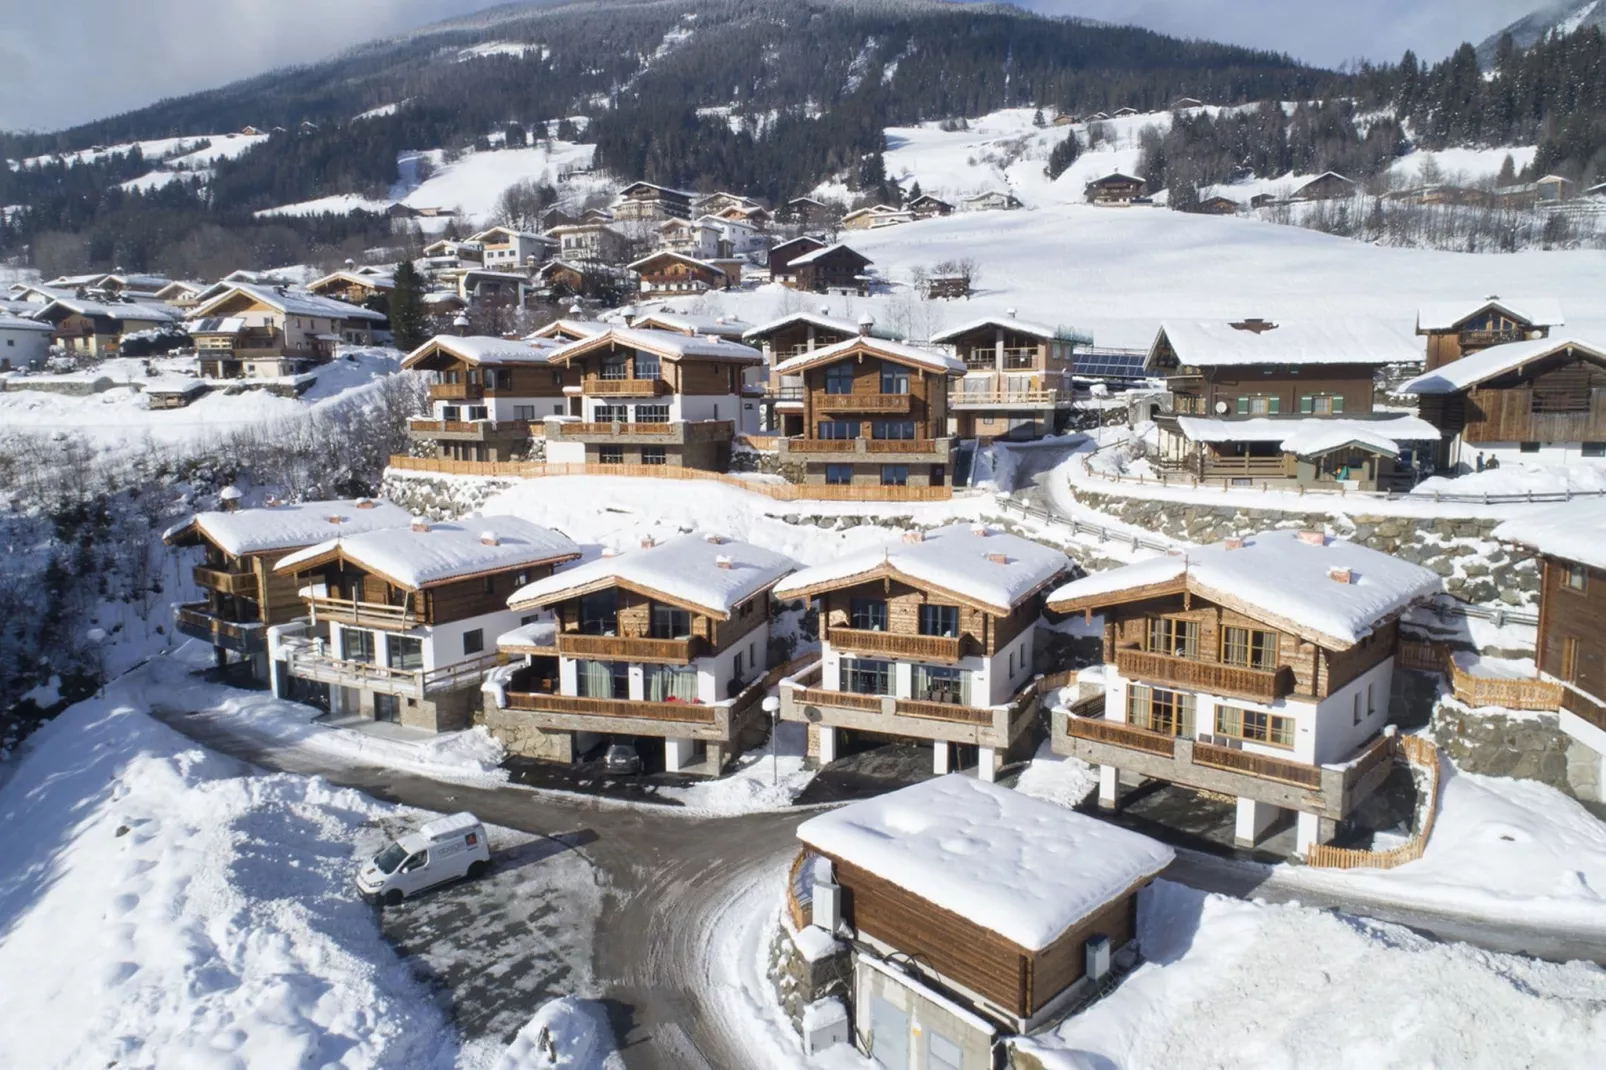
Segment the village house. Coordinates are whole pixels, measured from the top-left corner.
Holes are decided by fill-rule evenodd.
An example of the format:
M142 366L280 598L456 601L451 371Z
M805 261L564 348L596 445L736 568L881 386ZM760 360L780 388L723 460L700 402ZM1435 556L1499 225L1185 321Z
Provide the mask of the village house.
M923 194L910 200L905 205L905 209L917 219L933 218L951 215L955 210L954 205L931 194Z
M1124 106L1115 110L1111 115L1112 118L1121 118L1132 117L1140 114L1136 108L1129 106Z
M852 1008L838 1039L856 1045L879 1067L996 1070L1006 1038L1038 1032L1092 998L1138 962L1138 904L1144 888L1173 861L1174 850L1147 837L992 783L952 774L825 812L798 826L803 855L795 868L813 876L808 919L797 945L839 950L850 984L844 996ZM955 843L965 847L956 861Z
M1261 483L1373 490L1412 484L1440 436L1437 427L1415 416L1374 411L1374 374L1383 365L1415 362L1420 354L1407 335L1384 324L1367 321L1283 323L1251 318L1239 321L1165 321L1146 359L1149 373L1167 377L1168 399L1156 416L1158 435L1156 466L1183 477L1247 486Z
M712 258L720 255L720 230L708 220L701 218L696 220L672 218L659 225L657 229L657 240L660 251L678 252L696 258Z
M670 466L726 471L741 410L743 370L762 363L762 354L747 346L713 337L614 327L552 351L548 360L577 378L578 387L569 387L569 415L546 418L547 462L621 466Z
M1146 183L1144 179L1119 172L1115 172L1088 183L1085 188L1086 198L1090 203L1103 206L1127 206L1145 195Z
M706 215L699 218L696 222L715 229L716 259L736 259L756 263L765 263L771 238L755 224L746 220L725 218L714 215Z
M610 329L608 324L599 322L574 318L560 318L542 326L528 336L527 340L555 340L563 343L567 343L597 336L606 332Z
M453 523L432 523L415 518L410 525L324 541L279 560L274 574L294 581L304 604L301 619L271 628L268 636L274 695L319 706L335 716L374 719L438 732L468 729L480 710L480 683L499 662L495 639L522 622L506 605L511 593L581 555L578 546L562 534L511 516L491 516Z
M1501 464L1524 460L1606 463L1606 350L1572 338L1541 337L1530 340L1500 344L1440 366L1399 386L1399 393L1417 396L1422 417L1442 434L1437 460L1440 466L1460 473L1482 468L1481 460L1498 458Z
M1243 207L1237 200L1221 194L1217 194L1201 199L1198 210L1201 214L1220 215L1234 215Z
M547 236L558 241L557 257L569 262L583 264L588 262L615 263L623 258L629 245L627 237L608 223L597 222L555 227L547 232Z
M820 238L808 235L800 236L772 246L769 251L768 261L771 281L791 286L795 284L795 271L791 265L798 256L826 248L828 243Z
M1010 192L991 190L964 198L961 202L961 210L968 211L1013 210L1021 207L1021 202Z
M164 276L143 274L95 273L67 276L59 276L41 284L47 288L72 292L81 296L114 297L134 301L160 301L158 294L172 282Z
M54 344L59 346L70 356L82 358L103 358L117 355L125 336L144 331L178 327L181 317L180 311L158 303L109 300L99 301L69 296L56 296L31 317L53 328Z
M514 611L538 618L501 638L502 652L525 659L487 681L486 725L514 754L560 762L574 761L608 743L632 744L648 769L716 775L770 726L761 709L769 652L770 589L797 565L783 554L718 536L689 534L658 543L646 538L637 548L614 551L521 588L508 601Z
M203 378L267 378L296 375L333 358L338 343L371 344L373 328L387 319L382 313L286 287L239 283L193 309L189 330L196 347Z
M801 254L791 259L788 268L795 278L795 289L818 293L852 293L862 295L869 294L870 279L867 269L874 261L846 245L839 243Z
M953 439L947 435L949 382L966 371L963 362L942 352L868 336L868 323L859 336L785 360L773 369L779 377L799 376L803 387L802 436L778 440L780 463L801 467L802 482L819 487L879 488L889 498L947 497L951 492Z
M709 317L678 313L668 309L661 309L642 315L627 309L625 314L626 326L640 330L657 330L692 336L713 337L733 342L741 342L750 325L734 316Z
M463 271L458 278L458 296L471 307L482 308L523 308L534 285L529 276L518 272L475 268Z
M367 499L283 503L275 501L257 508L241 508L238 488L224 489L224 509L199 513L163 533L164 544L177 548L202 548L203 556L191 573L204 598L199 601L174 606L176 631L212 646L217 667L235 665L254 682L269 683L267 627L291 621L305 610L293 578L274 575L273 566L281 557L337 535L346 536L408 524L409 514L393 504Z
M1105 628L1101 703L1054 715L1054 749L1100 766L1100 806L1116 808L1122 781L1150 779L1236 797L1236 838L1251 847L1293 810L1298 855L1334 837L1336 827L1388 776L1386 735L1400 614L1442 591L1436 573L1398 558L1316 532L1272 531L1134 564L1073 581L1050 595L1047 608L1056 613L1101 614Z
M750 329L743 334L743 341L761 346L765 359L764 367L760 371L765 388L761 425L766 431L790 437L803 435L803 378L799 375L781 376L776 369L781 363L857 337L861 332L870 333L874 321L861 325L831 317L827 306L816 313L793 313Z
M0 371L10 371L37 367L47 359L57 328L50 323L14 315L0 310Z
M1546 338L1552 330L1566 325L1560 302L1547 298L1525 298L1508 300L1492 295L1481 301L1432 303L1422 306L1418 312L1416 335L1427 337L1425 370L1431 372L1446 364L1495 345Z
M440 335L425 343L404 358L403 369L430 373L430 415L409 420L409 437L416 442L429 443L438 458L465 461L509 461L526 453L530 436L544 434L544 418L567 413L566 385L579 386L578 376L549 362L548 355L562 344L552 340L512 341L489 337Z
M1072 565L1061 551L1019 536L958 524L923 533L911 532L901 541L848 555L794 574L776 588L775 598L783 602L806 599L817 609L821 660L782 682L781 719L808 724L808 753L821 767L864 747L891 740L930 743L935 773L974 767L981 779L992 780L1007 761L1029 758L1038 745L1034 647L1045 591L1063 578Z
M154 300L178 309L187 309L195 305L204 287L200 283L185 281L172 281L158 289L153 296Z
M696 215L715 214L732 209L747 210L763 207L757 200L741 195L722 191L696 197L692 204L693 211Z
M884 226L895 225L911 222L914 218L913 212L886 204L878 204L851 211L843 216L840 225L843 230L866 230Z
M722 221L741 222L760 230L767 228L773 220L772 213L766 208L756 205L748 206L730 206L708 214Z
M309 293L357 305L363 305L382 296L387 298L394 287L394 277L389 274L361 273L349 270L342 270L326 275L308 284L306 288Z
M1357 191L1357 187L1354 181L1333 171L1327 171L1303 183L1292 192L1291 199L1299 201L1308 201L1346 199L1354 196Z
M1011 309L1004 317L985 317L933 336L932 343L949 346L966 367L966 375L955 382L949 401L959 438L1035 439L1066 429L1074 401L1073 367L1075 345L1091 345L1092 337L1084 333L1018 320Z
M469 241L480 245L483 266L488 269L513 272L532 270L547 259L553 249L553 243L549 237L504 226L496 226L470 236Z
M628 270L635 272L640 276L640 291L645 294L694 294L730 288L734 282L723 268L711 262L680 253L660 250L627 265Z
M611 209L615 222L656 223L671 218L691 218L692 204L695 194L638 180L621 189Z
M1493 201L1496 207L1518 209L1531 209L1555 206L1567 199L1572 181L1561 176L1550 174L1530 182L1498 187L1493 192Z

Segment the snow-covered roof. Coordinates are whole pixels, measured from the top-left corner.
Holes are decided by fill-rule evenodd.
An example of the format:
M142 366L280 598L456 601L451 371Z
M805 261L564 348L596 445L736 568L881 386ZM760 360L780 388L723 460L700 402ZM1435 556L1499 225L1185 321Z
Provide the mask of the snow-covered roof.
M748 346L723 339L659 330L612 327L602 332L578 339L551 353L551 359L566 361L572 358L615 343L621 345L654 353L671 360L691 358L712 359L742 363L763 363L763 353Z
M956 357L934 350L905 343L867 336L859 336L856 332L854 337L789 359L776 366L775 371L781 374L793 374L815 366L836 360L862 348L872 355L951 375L962 375L967 370L964 362Z
M179 321L183 315L177 310L164 304L143 302L100 302L68 296L54 297L38 315L42 317L53 307L58 306L78 315L103 317L121 321L152 322L162 323Z
M1259 417L1237 420L1221 420L1198 417L1180 416L1176 418L1179 428L1189 440L1201 442L1278 442L1282 451L1302 456L1316 456L1352 443L1368 447L1391 456L1397 455L1401 443L1437 441L1443 436L1439 428L1416 416L1403 415L1394 417L1371 419L1350 419L1326 417Z
M245 321L243 317L236 316L232 317L206 317L188 320L185 324L187 332L193 336L206 334L233 335L237 334L245 328Z
M1598 362L1606 364L1606 351L1574 338L1552 337L1496 345L1440 366L1401 385L1397 391L1404 394L1429 395L1456 393L1565 350L1576 349Z
M824 258L840 250L844 250L861 258L867 263L874 263L857 250L852 249L845 243L836 243L801 255L789 261L789 266L796 266L810 263Z
M1497 526L1492 533L1495 538L1529 547L1539 553L1581 563L1594 568L1606 569L1606 499L1581 499L1565 504L1530 510Z
M564 601L594 588L621 586L725 620L733 608L798 568L798 563L787 556L752 544L711 536L685 535L648 547L629 549L555 573L517 590L509 600L509 606L519 610Z
M557 622L550 614L543 614L542 618L499 635L496 644L499 651L510 654L549 650L556 646Z
M1142 589L1173 584L1197 596L1213 601L1332 649L1347 649L1412 604L1441 592L1441 579L1428 569L1354 543L1327 537L1318 544L1289 529L1248 536L1239 549L1220 543L1128 565L1071 582L1050 594L1049 607L1058 612L1092 609L1119 602ZM1350 569L1349 583L1338 582L1330 572Z
M285 314L346 320L361 319L378 322L386 319L384 314L355 305L290 288L248 283L234 283L226 290L193 311L193 315L205 316L215 306L226 302L236 295L244 295Z
M438 351L457 357L471 364L486 365L546 363L550 349L544 346L539 348L530 342L517 340L511 341L489 336L465 336L440 335L429 340L409 354L403 361L403 368L413 368Z
M567 336L576 340L606 333L610 329L607 324L593 321L570 319L557 319L536 330L528 337L535 338L551 338L561 336Z
M1565 325L1565 319L1560 302L1552 298L1528 298L1506 299L1492 296L1479 301L1451 301L1426 303L1419 308L1417 329L1422 332L1452 330L1473 317L1491 311L1499 311L1517 320L1535 327L1559 327Z
M1002 329L1033 336L1046 341L1054 341L1059 335L1058 328L1017 319L1010 315L1002 316L987 316L939 333L931 338L932 343L950 343L973 331L987 328Z
M356 271L339 270L308 283L308 290L327 284L341 281L381 289L393 289L395 284L393 275L386 273L375 273Z
M491 516L446 523L431 523L419 529L409 526L372 531L347 538L325 541L279 560L275 571L292 572L338 557L399 586L414 590L484 573L570 560L579 556L579 547L564 534L512 516Z
M23 330L50 333L54 331L53 325L33 319L12 315L0 310L0 331L8 331Z
M849 336L856 336L859 330L858 325L849 321L811 312L795 312L748 329L743 338L750 340L760 340L780 330L796 324L807 324L827 330L842 333Z
M748 324L736 317L713 317L688 315L664 311L654 312L636 319L631 326L636 329L663 329L686 334L703 335L715 335L733 340L741 339Z
M1389 324L1361 319L1278 323L1266 330L1240 329L1227 321L1164 321L1149 354L1151 368L1161 339L1168 340L1181 365L1199 367L1254 365L1378 364L1419 362L1422 358L1420 347L1411 335Z
M898 578L911 584L939 588L998 615L1007 615L1015 606L1066 571L1072 562L1060 551L1023 537L959 523L924 533L923 537L899 539L883 546L853 553L796 573L776 588L775 596L785 601L886 576Z
M626 265L628 270L638 271L644 266L656 261L667 258L698 267L723 275L725 271L715 263L672 250L659 250Z
M232 556L292 550L323 542L333 535L344 537L386 528L402 527L409 523L410 513L392 503L367 499L340 499L273 505L229 511L203 511L165 531L163 539L170 542L192 531Z
M797 837L810 847L864 870L1029 951L1040 951L1099 908L1163 870L1174 859L1173 849L1145 836L995 784L955 773L823 813L798 826Z

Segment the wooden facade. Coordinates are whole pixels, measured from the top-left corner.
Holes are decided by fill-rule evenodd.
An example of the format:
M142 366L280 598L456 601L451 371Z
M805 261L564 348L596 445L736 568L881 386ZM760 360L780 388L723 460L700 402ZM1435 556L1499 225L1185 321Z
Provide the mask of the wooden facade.
M584 630L580 595L549 605L557 623L557 651L570 656L619 661L688 665L700 658L717 656L741 644L768 617L770 585L733 608L727 620L709 615L706 611L663 594L618 581L593 586L586 594L609 590L615 591L616 615L610 626L604 625L601 630ZM687 611L688 628L682 635L656 634L653 629L654 608L660 606Z
M1420 415L1441 430L1440 465L1450 466L1457 439L1469 450L1488 446L1517 444L1535 450L1548 445L1579 445L1587 456L1606 456L1606 357L1578 346L1567 345L1546 356L1453 393L1421 395Z
M1606 731L1606 719L1600 718L1601 708L1606 706L1606 571L1548 554L1542 558L1542 580L1537 658L1539 671L1579 689L1595 700L1594 717L1580 713Z
M798 257L827 247L825 242L812 236L804 235L773 246L769 251L768 264L772 281L787 282L794 279L795 273L790 266L793 260Z
M732 282L730 276L718 266L678 253L665 251L629 265L640 276L640 285L643 292L699 293L715 289L730 289Z
M1146 181L1139 177L1116 173L1093 181L1086 186L1086 197L1089 202L1100 205L1126 205L1143 196L1146 190Z
M795 275L797 289L819 293L847 290L862 294L867 292L867 285L863 278L865 270L873 261L843 244L827 250L818 252L802 263L792 262L791 268Z
M1418 329L1418 333L1427 337L1425 371L1432 371L1446 364L1496 345L1549 337L1551 326L1532 323L1516 313L1493 302L1445 329Z

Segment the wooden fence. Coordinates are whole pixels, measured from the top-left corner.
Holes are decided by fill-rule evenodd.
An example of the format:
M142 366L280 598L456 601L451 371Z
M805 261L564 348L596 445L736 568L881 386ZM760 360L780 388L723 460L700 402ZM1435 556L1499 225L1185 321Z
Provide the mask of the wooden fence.
M1433 743L1414 736L1394 736L1396 752L1424 774L1420 782L1425 798L1420 825L1408 842L1384 851L1342 848L1321 844L1312 847L1307 855L1307 863L1313 867L1343 869L1389 869L1421 858L1436 823L1442 781L1440 760L1437 748Z
M474 461L463 461L440 458L422 458L392 455L389 466L395 470L451 475L527 479L572 476L617 476L671 480L716 482L781 501L929 502L952 500L952 488L947 486L909 486L798 484L749 479L706 470L664 465Z
M1565 688L1561 684L1535 677L1518 679L1482 676L1466 671L1457 664L1452 649L1441 644L1401 641L1396 654L1398 666L1409 670L1441 673L1447 677L1456 700L1473 707L1499 707L1524 710L1553 711L1561 708Z

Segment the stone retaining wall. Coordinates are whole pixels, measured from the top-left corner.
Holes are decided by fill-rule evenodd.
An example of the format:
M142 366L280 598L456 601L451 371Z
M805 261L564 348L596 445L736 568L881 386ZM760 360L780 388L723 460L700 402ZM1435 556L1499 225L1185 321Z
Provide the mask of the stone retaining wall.
M1597 803L1606 802L1606 784L1602 783L1603 756L1562 731L1555 713L1505 713L1471 710L1456 701L1440 701L1432 720L1432 734L1461 771L1483 775L1538 780L1580 800Z
M848 1002L851 993L852 977L851 953L846 943L837 940L834 952L811 961L800 949L784 914L776 927L767 955L767 975L778 1001L795 1028L801 1034L803 1011L811 1002L830 996L837 996Z

